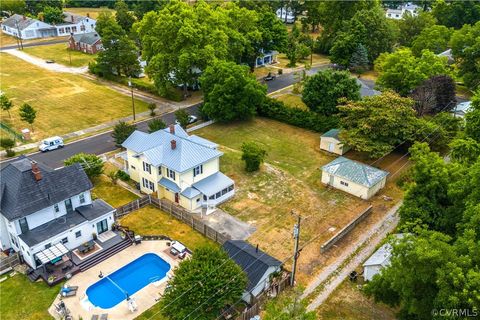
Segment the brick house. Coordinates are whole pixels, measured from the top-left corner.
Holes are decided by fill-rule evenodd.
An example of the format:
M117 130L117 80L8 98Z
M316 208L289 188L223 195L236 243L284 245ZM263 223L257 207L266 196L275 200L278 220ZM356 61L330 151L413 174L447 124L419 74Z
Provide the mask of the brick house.
M102 42L100 36L95 32L89 32L91 33L79 34L70 36L68 44L70 49L73 50L79 51L90 54L94 54L98 52L103 50Z

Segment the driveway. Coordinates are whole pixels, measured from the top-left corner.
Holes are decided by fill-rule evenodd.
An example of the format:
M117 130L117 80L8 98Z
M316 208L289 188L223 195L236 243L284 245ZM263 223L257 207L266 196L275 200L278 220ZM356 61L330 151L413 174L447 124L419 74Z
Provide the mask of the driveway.
M218 209L210 214L202 217L202 221L209 226L215 230L220 233L227 234L234 240L245 240L252 234L256 231L255 227L232 216L220 209Z
M87 72L88 68L87 66L83 67L70 67L66 66L56 63L48 63L43 59L30 55L22 51L15 49L2 50L2 52L10 54L27 62L42 68L50 71L57 72L77 74L83 74Z

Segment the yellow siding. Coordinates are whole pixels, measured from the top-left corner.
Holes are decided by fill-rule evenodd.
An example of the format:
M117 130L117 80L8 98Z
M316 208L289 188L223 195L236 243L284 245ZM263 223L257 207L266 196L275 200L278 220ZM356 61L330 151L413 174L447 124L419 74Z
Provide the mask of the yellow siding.
M203 164L203 173L194 177L193 176L193 168L181 174L180 182L181 181L182 181L182 185L180 186L183 190L184 186L183 184L190 186L196 182L197 182L219 171L219 158L215 158Z

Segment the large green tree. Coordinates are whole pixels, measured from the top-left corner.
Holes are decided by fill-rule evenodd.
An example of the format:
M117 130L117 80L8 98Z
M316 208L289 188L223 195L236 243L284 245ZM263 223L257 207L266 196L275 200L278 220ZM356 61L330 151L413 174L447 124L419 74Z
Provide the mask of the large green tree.
M248 67L238 65L232 62L217 61L207 68L201 77L200 81L204 94L204 105L202 110L210 119L214 119L220 121L228 121L248 119L254 116L257 108L263 103L266 93L266 87L258 82L253 74L250 74Z
M267 302L265 309L265 313L263 316L264 320L316 320L316 311L307 311L307 301L301 299L301 295L302 291L297 288L291 291L287 291L282 293L278 296L271 300Z
M360 99L360 86L352 76L347 71L334 71L329 69L329 70L322 71L308 78L305 82L302 94L302 101L312 110L324 115L331 115L337 113L337 106L341 98L344 98L355 101Z
M26 103L23 103L19 110L19 115L21 120L30 124L32 130L33 132L33 124L35 121L37 114L37 110L34 109L30 104Z
M473 25L464 25L461 29L454 32L451 38L450 44L451 46L453 55L458 64L459 69L459 73L463 78L466 85L473 90L480 87L480 21Z
M469 111L465 116L466 121L465 128L465 132L470 138L474 139L478 142L480 142L480 88L476 93L472 99L471 106L472 110Z
M10 16L16 13L17 14L24 14L26 10L26 7L25 0L8 0L6 1L1 1L0 4L0 11L7 14L9 16Z
M439 24L458 29L462 27L467 24L473 24L480 20L480 2L473 0L456 1L450 0L439 0L435 2L433 7L432 12Z
M118 24L127 32L129 32L132 26L135 21L135 17L130 11L128 6L125 2L124 0L117 0L115 3L115 18Z
M46 6L45 8L44 6L43 12L38 15L41 15L46 23L55 24L63 23L64 21L64 16L63 11L61 8L55 7Z
M410 47L414 38L418 36L425 28L435 25L436 19L432 16L430 12L421 12L417 15L413 15L409 12L406 12L403 16L401 20L398 21L399 35L398 40L400 45Z
M93 178L103 174L104 164L101 158L94 154L79 153L73 156L72 156L64 161L64 165L67 166L72 165L76 163L80 164L89 178Z
M175 272L175 277L168 283L172 286L165 293L160 303L162 308L162 313L172 320L193 319L196 317L200 319L214 319L218 317L222 309L229 304L231 305L241 298L242 293L245 289L247 283L247 279L245 274L239 266L232 260L228 256L224 251L218 248L210 246L198 248L194 251L192 257L181 262Z
M375 62L375 68L379 73L377 84L386 89L392 89L402 95L407 95L420 84L427 79L436 75L448 75L450 72L447 65L447 61L446 57L438 57L432 52L428 50L423 51L421 56L417 58L412 54L411 50L407 48L403 48L391 53L387 53L381 54Z
M0 96L0 104L1 110L6 111L7 111L10 119L11 117L10 110L13 106L13 104L9 98L7 97L5 93L2 93Z
M416 56L420 56L423 50L427 49L437 54L443 52L449 47L449 43L453 30L442 25L435 25L423 29L421 33L413 40L412 47L412 51Z

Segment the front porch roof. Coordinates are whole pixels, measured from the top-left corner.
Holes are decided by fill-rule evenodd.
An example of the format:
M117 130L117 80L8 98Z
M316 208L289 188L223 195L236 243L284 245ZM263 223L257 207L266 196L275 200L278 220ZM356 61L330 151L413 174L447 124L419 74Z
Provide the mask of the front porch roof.
M35 254L38 259L44 264L48 263L52 261L57 258L61 257L70 251L61 243L56 243L58 244L53 245L49 248L41 251Z
M234 184L234 181L222 173L221 172L217 172L209 176L192 185L195 189L199 190L203 194L209 196L214 194L229 186Z
M180 192L181 190L176 183L166 178L162 177L159 181L158 183L164 187L174 192Z
M183 190L181 194L185 197L189 199L192 199L200 194L200 193L201 192L196 189L189 187L188 187L184 190Z

